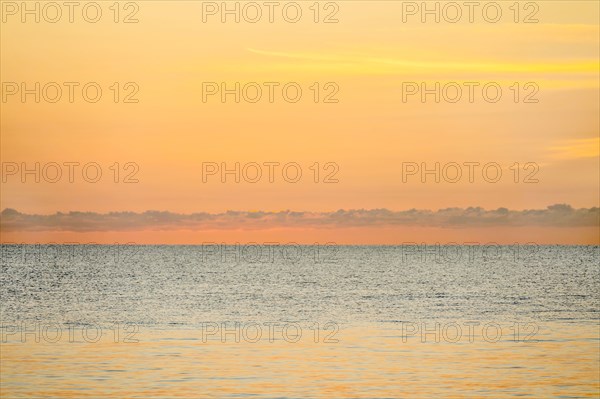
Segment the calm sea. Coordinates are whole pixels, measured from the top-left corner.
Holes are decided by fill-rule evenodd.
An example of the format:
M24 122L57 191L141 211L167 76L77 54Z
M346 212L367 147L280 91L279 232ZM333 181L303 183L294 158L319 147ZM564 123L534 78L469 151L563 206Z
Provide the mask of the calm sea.
M0 284L2 339L0 388L1 397L145 398L256 397L282 398L489 397L575 398L599 396L599 358L600 260L598 246L477 245L467 246L356 246L273 244L252 245L145 246L133 245L3 245Z

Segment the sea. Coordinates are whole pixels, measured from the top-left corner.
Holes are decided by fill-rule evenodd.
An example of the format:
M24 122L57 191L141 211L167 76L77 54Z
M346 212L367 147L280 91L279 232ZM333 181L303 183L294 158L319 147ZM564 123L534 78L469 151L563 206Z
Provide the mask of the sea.
M585 398L600 397L600 246L518 245L514 244L363 246L277 244L210 244L181 246L120 244L2 245L0 281L0 397L13 398L529 398Z

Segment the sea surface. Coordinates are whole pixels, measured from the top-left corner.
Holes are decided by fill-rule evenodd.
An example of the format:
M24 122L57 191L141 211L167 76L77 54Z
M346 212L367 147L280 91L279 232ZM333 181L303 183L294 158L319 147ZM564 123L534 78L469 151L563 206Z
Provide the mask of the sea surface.
M0 279L0 317L2 332L0 359L0 397L13 398L28 397L87 398L202 398L206 397L441 398L579 398L600 396L600 246L477 245L464 246L357 246L274 244L254 245L143 246L135 245L3 245Z

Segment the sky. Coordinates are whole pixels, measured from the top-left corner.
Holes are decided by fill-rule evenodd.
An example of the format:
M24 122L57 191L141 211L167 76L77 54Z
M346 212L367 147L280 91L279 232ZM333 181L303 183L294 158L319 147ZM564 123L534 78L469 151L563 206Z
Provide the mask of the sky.
M316 17L313 2L297 2L303 14L297 23L287 22L278 7L270 24L266 7L260 20L252 24L252 8L235 23L232 15L211 14L209 3L144 1L115 15L108 2L101 2L102 16L97 23L88 23L77 9L70 24L64 8L59 22L36 21L2 2L0 73L2 84L0 119L2 171L0 208L16 210L2 213L2 242L60 242L64 241L166 243L293 241L305 243L398 244L406 241L598 244L600 64L599 3L592 1L519 3L518 17L510 2L499 2L502 15L495 24L477 8L470 23L463 7L461 20L454 24L446 2L440 2L441 22L408 8L410 2L370 1L320 2ZM124 212L148 216L147 211L165 212L167 222L146 218L133 229L126 226ZM473 223L471 208L492 212L506 208L514 219L502 215L484 223ZM76 212L66 226L59 216L49 224L45 216L83 211L114 222L98 224ZM82 86L94 81L102 90L102 97L94 104L83 99ZM214 215L212 225L189 224L172 215L205 214ZM374 209L396 213L417 209L419 217L376 219ZM443 222L431 222L427 215L449 208L459 216ZM325 219L341 210L341 223L314 223L315 214ZM32 93L21 97L22 82L30 90L40 81L40 103ZM230 93L222 101L221 88L233 89L240 86L240 102ZM230 211L243 212L243 218L222 220L219 216ZM422 89L434 89L440 86L440 102L431 94L421 97ZM234 170L239 163L240 182L222 170ZM546 217L543 221L527 217L533 209ZM265 217L295 211L298 218ZM39 183L34 173L22 175L24 169L33 170L39 162ZM45 100L54 98L59 85L63 95L54 103ZM72 103L65 82L74 82ZM360 224L352 210L364 210ZM297 86L303 91L297 102L293 102ZM263 96L254 103L258 86ZM462 96L453 103L459 86ZM85 93L93 97L95 85Z

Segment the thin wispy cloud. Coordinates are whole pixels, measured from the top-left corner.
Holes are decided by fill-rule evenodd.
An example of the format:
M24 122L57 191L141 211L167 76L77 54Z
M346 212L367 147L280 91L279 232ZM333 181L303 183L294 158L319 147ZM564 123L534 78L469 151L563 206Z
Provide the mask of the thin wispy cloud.
M549 150L554 158L563 159L596 158L600 156L600 137L594 137L592 138L576 139L567 141L560 145L556 145L549 148Z
M384 72L393 67L396 72L403 70L412 70L416 71L429 70L457 71L466 72L470 71L478 73L485 72L508 72L512 73L523 72L561 72L565 73L584 72L596 72L600 65L597 60L577 60L529 63L519 62L508 63L471 61L467 62L450 61L405 59L385 57L380 54L341 54L333 55L325 54L282 51L272 51L250 48L245 49L255 54L276 58L288 59L298 61L306 61L323 63L323 67L343 64L348 66L361 67L369 67L374 71Z

